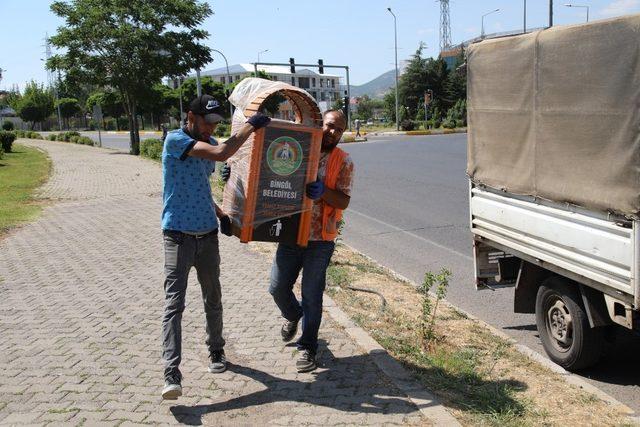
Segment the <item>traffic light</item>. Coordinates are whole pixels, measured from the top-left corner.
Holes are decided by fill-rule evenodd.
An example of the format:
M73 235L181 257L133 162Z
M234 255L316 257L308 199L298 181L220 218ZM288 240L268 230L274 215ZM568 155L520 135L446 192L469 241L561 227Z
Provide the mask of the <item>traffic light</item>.
M348 117L349 109L350 108L349 103L349 97L347 96L346 95L343 99L343 112L346 117Z
M289 60L290 66L290 70L291 74L295 74L295 62L294 58L290 58Z
M424 94L424 104L428 106L429 105L431 104L432 98L432 92L431 90L427 90Z
M323 61L324 60L320 59L318 61L319 70L319 74L323 74L324 72Z

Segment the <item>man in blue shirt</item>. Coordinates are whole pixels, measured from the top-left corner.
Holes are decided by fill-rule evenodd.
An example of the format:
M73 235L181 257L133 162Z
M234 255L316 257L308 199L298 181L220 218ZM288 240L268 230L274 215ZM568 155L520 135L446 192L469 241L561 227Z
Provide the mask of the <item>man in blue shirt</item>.
M202 290L206 320L207 343L210 359L209 372L223 372L226 368L222 330L223 324L220 281L220 258L218 246L218 228L227 235L231 235L230 219L215 204L212 197L209 179L215 168L215 161L225 161L239 149L252 132L269 124L270 118L258 113L248 119L242 127L224 143L219 144L212 136L218 123L222 120L222 105L210 95L203 95L190 102L186 127L167 134L162 154L163 176L163 201L162 222L165 256L165 306L162 324L163 336L163 357L165 364L165 385L162 392L163 399L175 399L182 394L180 365L181 357L181 318L184 310L188 276L191 268L195 267Z

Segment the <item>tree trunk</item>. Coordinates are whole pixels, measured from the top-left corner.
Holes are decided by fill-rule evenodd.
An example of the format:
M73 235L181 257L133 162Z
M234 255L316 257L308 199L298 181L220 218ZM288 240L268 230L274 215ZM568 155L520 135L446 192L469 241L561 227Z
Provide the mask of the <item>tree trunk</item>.
M132 96L128 93L124 92L123 97L125 101L125 106L126 112L128 116L129 121L130 147L130 154L139 155L139 135L136 114L136 105L135 101Z
M133 132L134 138L132 148L132 154L139 155L139 147L140 143L139 128L138 123L136 117L137 111L137 107L135 99L131 99L132 109L133 113L132 115L134 124L134 128Z

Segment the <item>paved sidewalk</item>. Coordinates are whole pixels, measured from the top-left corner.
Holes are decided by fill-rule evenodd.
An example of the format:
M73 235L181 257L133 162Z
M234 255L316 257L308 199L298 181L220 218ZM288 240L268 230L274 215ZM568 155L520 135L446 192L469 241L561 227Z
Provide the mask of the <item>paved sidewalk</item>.
M280 317L267 291L269 262L232 238L221 237L222 275L226 345L230 369L222 374L208 374L206 348L204 344L204 317L198 283L192 273L183 323L183 398L165 403L159 398L162 384L160 325L163 303L163 256L159 219L161 207L161 170L156 163L117 152L72 144L22 140L26 144L46 149L54 163L53 176L40 192L41 197L54 201L37 221L16 230L0 242L0 336L3 340L0 355L0 425L61 423L67 425L196 424L248 425L431 424L418 409L379 369L372 359L330 316L325 317L321 330L320 363L324 366L313 374L296 373L294 348L282 344L279 335Z

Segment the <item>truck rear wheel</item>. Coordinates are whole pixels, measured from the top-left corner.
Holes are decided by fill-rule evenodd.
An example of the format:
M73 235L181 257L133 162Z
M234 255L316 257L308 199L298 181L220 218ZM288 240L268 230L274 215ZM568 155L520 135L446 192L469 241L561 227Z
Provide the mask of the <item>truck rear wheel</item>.
M601 357L604 347L604 332L602 328L591 328L576 285L567 282L567 280L559 277L553 277L546 280L538 290L536 300L536 317L537 329L544 348L550 359L564 368L571 371L579 370L594 365Z

